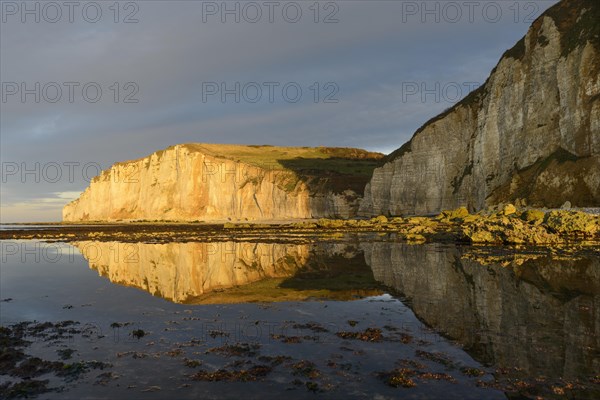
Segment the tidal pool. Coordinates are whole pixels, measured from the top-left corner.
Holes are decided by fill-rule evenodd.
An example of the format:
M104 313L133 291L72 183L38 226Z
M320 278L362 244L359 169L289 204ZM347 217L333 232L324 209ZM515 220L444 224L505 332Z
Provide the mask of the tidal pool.
M264 243L242 241L165 243L75 242L70 244L29 241L3 241L0 275L0 314L3 344L1 397L82 398L226 398L243 396L271 398L339 397L350 398L468 398L547 397L597 398L600 394L600 258L593 252L564 257L542 249L507 249L433 244L411 245L402 242L355 238L328 242Z

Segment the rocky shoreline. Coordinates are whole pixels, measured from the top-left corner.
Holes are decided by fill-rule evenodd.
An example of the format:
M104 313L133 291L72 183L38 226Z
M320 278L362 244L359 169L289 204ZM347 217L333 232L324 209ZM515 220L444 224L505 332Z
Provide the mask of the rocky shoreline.
M332 239L341 238L348 233L372 234L378 236L391 233L396 239L413 243L453 243L507 245L561 246L573 244L596 246L600 243L600 214L574 210L551 210L518 208L511 204L504 204L472 215L465 207L444 211L435 216L401 217L378 216L370 219L325 219L272 223L228 222L221 224L162 222L137 222L114 224L99 223L82 225L66 224L56 226L7 229L0 231L0 240L18 240L23 239L68 242L83 240L137 242L210 241L228 240L251 241L304 242L325 238Z

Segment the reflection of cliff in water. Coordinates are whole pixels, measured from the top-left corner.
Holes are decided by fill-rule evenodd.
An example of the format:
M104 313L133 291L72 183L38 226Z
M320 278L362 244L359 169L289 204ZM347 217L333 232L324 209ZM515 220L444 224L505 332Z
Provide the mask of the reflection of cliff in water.
M322 297L340 299L351 299L357 296L372 295L381 293L370 269L365 263L362 255L353 248L338 244L319 244L321 245L233 242L196 242L156 244L149 243L93 242L78 242L74 244L88 261L90 266L114 283L140 288L152 294L177 303L229 303L236 302L301 300L313 297Z
M360 248L342 243L290 244L234 242L204 243L197 242L160 244L105 242L77 242L77 246L92 267L115 283L139 288L177 303L231 303L261 301L292 301L313 298L348 299L381 293L376 280L402 294L418 317L436 330L461 343L469 353L483 363L500 367L520 367L527 375L572 378L594 376L600 368L600 258L557 259L539 255L515 256L511 262L499 264L496 257L488 257L484 264L474 249L434 244L412 245L401 243L361 243Z
M419 318L435 329L458 341L476 358L482 362L501 367L519 367L529 374L570 378L595 375L600 368L600 259L559 260L546 257L518 260L505 267L492 264L485 265L464 257L467 250L439 245L412 246L400 243L367 243L362 245L367 263L371 265L376 279L401 293Z

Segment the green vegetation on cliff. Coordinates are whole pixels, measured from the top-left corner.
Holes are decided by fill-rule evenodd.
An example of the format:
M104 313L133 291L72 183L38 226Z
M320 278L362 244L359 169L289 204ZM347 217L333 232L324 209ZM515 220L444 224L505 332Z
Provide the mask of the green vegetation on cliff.
M204 144L198 143L184 144L188 150L202 153L215 157L243 163L269 170L293 172L295 179L286 179L283 187L288 191L293 191L299 181L305 182L313 192L332 191L339 194L348 188L361 194L374 169L381 165L384 155L379 153L353 148L331 147L283 147L267 145Z

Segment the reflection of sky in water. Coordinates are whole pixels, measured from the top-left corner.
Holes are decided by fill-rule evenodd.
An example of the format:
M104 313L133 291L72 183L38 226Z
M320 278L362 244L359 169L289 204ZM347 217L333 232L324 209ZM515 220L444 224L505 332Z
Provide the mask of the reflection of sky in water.
M58 225L4 225L0 224L0 230L10 230L14 229L23 230L38 229L55 228L60 226Z
M74 319L72 310L78 309L84 314L91 314L90 308L81 307L88 304L94 305L93 311L95 318L110 318L110 314L119 309L123 312L134 310L141 304L163 306L169 303L159 298L154 298L134 289L116 286L104 279L99 278L97 272L88 268L88 263L74 246L58 243L45 243L30 241L4 241L1 245L3 249L0 285L2 299L12 298L12 302L2 303L2 324L23 320L36 320L40 321L51 320ZM17 245L18 253L13 255L14 245ZM62 307L72 305L73 309Z

